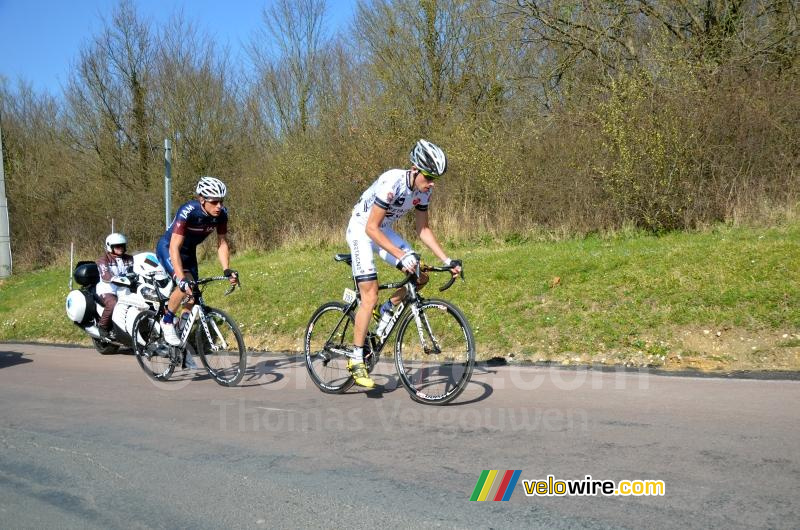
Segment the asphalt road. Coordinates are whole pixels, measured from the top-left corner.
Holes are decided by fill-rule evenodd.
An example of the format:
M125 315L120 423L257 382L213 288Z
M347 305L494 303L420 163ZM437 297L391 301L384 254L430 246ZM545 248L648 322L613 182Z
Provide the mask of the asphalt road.
M264 354L251 356L248 374L239 388L222 388L199 371L178 373L172 382L157 384L148 380L130 354L102 356L90 349L22 344L0 344L0 528L261 528L316 527L604 528L609 527L706 528L798 527L800 513L800 382L671 377L650 374L525 367L479 367L470 387L454 406L434 407L417 404L395 382L392 364L378 366L380 390L331 396L320 393L307 378L303 365L294 359ZM557 480L664 480L664 496L525 496L522 480L546 480L549 474ZM522 470L520 479L509 502L468 501L483 469Z

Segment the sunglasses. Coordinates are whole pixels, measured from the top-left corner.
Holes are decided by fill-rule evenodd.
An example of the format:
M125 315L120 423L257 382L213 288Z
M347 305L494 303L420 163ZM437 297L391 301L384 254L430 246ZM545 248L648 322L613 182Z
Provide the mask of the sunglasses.
M439 177L425 171L419 168L419 172L429 181L434 181Z
M206 199L204 200L214 206L221 204L224 202L224 199Z

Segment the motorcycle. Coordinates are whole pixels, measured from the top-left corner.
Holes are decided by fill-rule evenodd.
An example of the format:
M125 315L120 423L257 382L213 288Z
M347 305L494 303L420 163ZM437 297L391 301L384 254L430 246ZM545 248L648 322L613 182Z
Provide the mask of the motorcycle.
M120 347L133 348L133 325L136 318L143 310L157 310L159 306L159 291L162 296L169 296L173 286L173 281L160 264L155 254L150 251L133 255L133 271L125 275L113 277L110 282L118 287L117 294L118 300L112 315L112 329L107 337L101 336L98 323L104 308L99 297L96 293L96 287L100 280L98 267L94 261L79 261L73 273L73 278L82 288L70 291L66 299L66 312L71 321L89 335L97 351L102 354L111 354L117 352ZM139 336L140 345L145 341Z

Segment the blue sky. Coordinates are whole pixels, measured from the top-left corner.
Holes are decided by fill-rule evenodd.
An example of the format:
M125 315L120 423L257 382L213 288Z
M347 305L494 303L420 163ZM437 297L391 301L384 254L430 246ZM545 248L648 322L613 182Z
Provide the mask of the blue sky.
M20 78L32 84L37 92L47 91L54 95L60 94L79 55L80 49L99 33L103 25L101 16L108 19L118 2L114 0L0 0L0 76L6 77L14 86ZM263 8L273 0L133 0L139 15L158 26L182 8L186 18L195 21L202 30L206 31L219 47L228 46L235 58L241 58L242 47L261 24ZM349 23L351 19L356 0L328 0L328 18L332 32Z

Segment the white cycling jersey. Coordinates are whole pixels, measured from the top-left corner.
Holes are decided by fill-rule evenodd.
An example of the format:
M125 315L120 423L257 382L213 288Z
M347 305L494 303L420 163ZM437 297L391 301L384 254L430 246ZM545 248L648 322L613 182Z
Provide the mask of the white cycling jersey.
M359 225L365 228L371 207L375 204L387 211L380 228L391 227L398 219L414 208L425 212L428 208L431 191L423 192L411 189L408 184L410 176L408 171L401 169L394 169L384 172L362 195L352 210L350 225Z
M366 235L366 225L372 206L375 205L386 210L386 216L379 227L393 244L405 252L411 249L410 245L391 229L394 223L413 208L423 211L428 209L431 190L423 192L409 188L410 173L406 170L394 169L383 173L362 195L354 207L345 237L351 250L353 275L357 282L374 280L378 279L373 257L375 252L391 266L398 266L399 260L377 245Z

